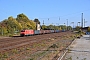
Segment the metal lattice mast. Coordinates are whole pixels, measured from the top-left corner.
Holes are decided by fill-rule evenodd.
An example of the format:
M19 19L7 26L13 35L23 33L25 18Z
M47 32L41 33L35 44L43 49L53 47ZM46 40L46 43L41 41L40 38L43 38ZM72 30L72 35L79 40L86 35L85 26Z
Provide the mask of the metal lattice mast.
M83 14L82 12L81 21L81 26L83 29Z

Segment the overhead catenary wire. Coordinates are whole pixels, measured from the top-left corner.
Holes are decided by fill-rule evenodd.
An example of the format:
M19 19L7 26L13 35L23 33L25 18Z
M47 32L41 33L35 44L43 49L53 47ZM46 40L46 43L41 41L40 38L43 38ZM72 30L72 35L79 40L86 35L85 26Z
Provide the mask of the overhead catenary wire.
M90 11L90 9L86 9L87 10L79 11L80 12L70 13L70 14L66 14L66 15L60 15L60 16L56 16L56 17L46 17L46 18L42 18L42 17L40 18L39 16L38 19L41 21L44 20L44 22L46 21L51 22L51 20L55 18L56 20L58 20L59 22L62 21L62 18L66 17L66 16L74 15L74 14L79 14L80 13L81 14L81 12L86 12L86 11ZM5 13L8 14L8 12L4 10L4 8L1 11ZM44 23L44 24L46 24ZM32 17L31 17L32 18ZM53 23L53 22L52 22ZM43 24L43 23L42 23ZM55 24L55 23L54 24Z
M54 17L50 17L40 18L38 19L48 19L55 18L59 18L60 21L60 18L67 16L73 15L76 14L81 14L83 12L90 11L90 9L86 9L86 10L81 11L68 14L59 16Z
M81 11L77 12L64 15L53 17L44 17L46 18L42 17L40 18L39 16L38 19L46 19L44 20L48 19L48 20L52 18L59 18L60 21L62 19L60 18L67 16L76 14L87 11L90 11L90 9L88 9ZM4 11L4 7L2 10L0 10L1 11L7 14L7 13L8 12Z

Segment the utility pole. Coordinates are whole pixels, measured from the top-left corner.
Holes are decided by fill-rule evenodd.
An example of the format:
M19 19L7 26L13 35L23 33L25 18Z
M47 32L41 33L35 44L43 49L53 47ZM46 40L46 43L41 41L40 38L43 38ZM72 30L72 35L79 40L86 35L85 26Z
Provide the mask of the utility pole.
M81 26L83 29L83 14L82 12L81 21Z
M84 26L85 28L85 23L87 23L87 20L86 22L84 18Z
M72 30L74 30L74 22L70 22L73 24Z
M74 21L73 23L73 30L74 28Z
M67 20L67 31L68 29L68 18Z
M60 21L60 16L59 19Z
M48 19L48 26L49 24L49 17Z
M43 21L43 26L44 24L44 19Z
M80 27L80 22L78 22L79 25L78 26Z
M60 24L59 27L61 30ZM60 21L60 16L59 19Z
M84 20L84 28L85 26L85 18Z

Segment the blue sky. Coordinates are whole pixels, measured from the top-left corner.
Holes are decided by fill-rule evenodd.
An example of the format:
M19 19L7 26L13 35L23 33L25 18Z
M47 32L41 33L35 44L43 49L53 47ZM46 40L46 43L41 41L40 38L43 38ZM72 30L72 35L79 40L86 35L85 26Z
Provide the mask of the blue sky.
M72 26L71 22L76 22L74 23L76 27L77 23L78 22L80 21L81 23L81 13L85 14L84 15L85 20L87 21L86 26L90 26L90 0L0 0L0 21L1 21L8 18L10 16L14 16L12 17L16 18L18 14L23 13L27 16L30 18L28 19L35 20L33 19L38 18L40 21L42 25L44 19L44 23L47 25L51 24L58 25L58 24L61 25L65 23L67 23L67 18L68 20L68 25L71 25ZM49 17L49 21L48 19Z

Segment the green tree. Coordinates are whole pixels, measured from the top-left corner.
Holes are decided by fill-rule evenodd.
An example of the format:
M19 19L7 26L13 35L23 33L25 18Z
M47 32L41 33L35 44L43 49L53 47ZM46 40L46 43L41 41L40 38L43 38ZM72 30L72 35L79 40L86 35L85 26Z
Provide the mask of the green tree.
M29 19L26 15L22 13L22 14L17 15L16 21L17 20L19 24L20 22L20 24L22 27L22 29L35 29L36 27L36 25L34 21L30 20Z
M19 32L23 29L34 29L34 31L36 27L36 23L32 20L29 20L29 19L26 15L22 13L23 14L19 14L18 13L17 18L13 18L12 16L8 17L8 19L6 19L0 22L0 34L2 35L9 34L13 34L17 32L17 33L21 33Z
M44 30L48 28L47 27L46 25L42 25L42 27L40 27Z
M80 26L76 26L76 30L75 28L76 31L80 31L81 27Z
M18 14L16 19L18 22L25 21L23 22L28 22L29 20L29 19L26 15L22 13L23 14Z
M60 26L62 30L66 30L67 29L66 25L60 25Z
M0 34L3 35L8 33L7 30L6 23L5 25L6 21L6 18L5 20L5 24L2 20L2 22L0 22Z
M21 13L23 14L18 14L16 19L18 22L22 27L21 29L27 29L27 22L29 22L29 19L28 18L25 14Z
M11 33L13 33L18 30L19 32L21 30L22 26L18 23L16 19L12 17L9 17L7 23L7 25L9 29L8 31Z
M16 19L11 16L12 17L8 17L8 19L3 20L1 23L2 30L0 31L3 31L3 34L12 34L16 31L20 31L21 30L21 26L20 25L16 20Z
M58 26L54 26L55 31L56 30L59 30L59 27Z
M4 35L8 34L8 32L6 28L6 27L1 28L3 29L3 33Z
M68 30L72 30L72 27L71 26L67 26Z
M50 25L46 28L49 29L53 29L56 28L52 25Z
M88 27L88 32L90 32L90 27Z

